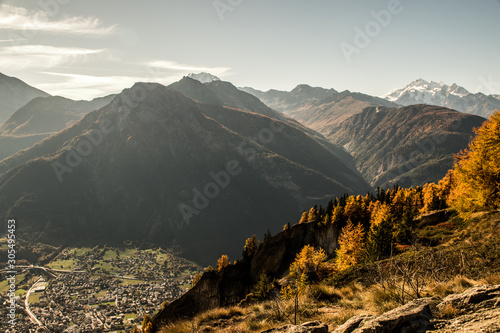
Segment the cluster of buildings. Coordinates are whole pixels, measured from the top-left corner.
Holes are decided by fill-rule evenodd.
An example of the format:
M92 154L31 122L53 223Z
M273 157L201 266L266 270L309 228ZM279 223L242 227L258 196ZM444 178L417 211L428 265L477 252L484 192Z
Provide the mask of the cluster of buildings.
M77 260L73 271L51 270L53 274L44 274L44 287L32 288L29 305L29 310L42 325L34 323L25 310L23 299L18 300L18 316L14 328L7 324L6 317L0 318L0 326L8 328L5 332L117 332L130 332L133 326L141 324L144 316L158 310L163 302L169 302L183 294L189 287L193 277L200 269L197 265L173 256L161 264L156 259L152 252L138 251L133 256L121 259L113 258L97 260L94 255L82 256ZM104 261L109 268L111 262L118 268L109 272L103 272L102 265ZM63 257L71 256L66 253ZM5 302L2 297L0 303Z

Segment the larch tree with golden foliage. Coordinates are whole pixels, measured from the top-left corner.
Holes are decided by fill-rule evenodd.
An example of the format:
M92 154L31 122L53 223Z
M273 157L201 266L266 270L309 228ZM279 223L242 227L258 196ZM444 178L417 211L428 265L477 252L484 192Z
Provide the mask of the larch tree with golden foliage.
M300 221L299 219L299 224L304 223L306 223L308 220L308 214L304 209L304 213L303 211Z
M311 245L305 245L302 249L296 256L295 260L290 266L290 272L289 276L292 278L297 278L304 273L308 281L314 281L319 280L325 277L328 273L328 267L326 262L327 256L326 252L321 248L315 250Z
M448 199L450 206L456 210L461 216L467 218L471 213L484 210L497 209L500 207L500 110L497 110L481 127L475 130L476 135L466 150L457 155L452 174L452 188Z
M220 271L224 268L228 266L230 263L227 255L222 255L221 258L219 258L217 262L217 266L216 271Z
M336 261L337 269L342 270L346 269L360 262L364 252L365 233L361 224L354 225L349 219L347 225L343 228L338 240L339 247L336 251Z
M316 211L315 207L312 207L309 212L308 215L308 222L315 222L318 218L317 209Z

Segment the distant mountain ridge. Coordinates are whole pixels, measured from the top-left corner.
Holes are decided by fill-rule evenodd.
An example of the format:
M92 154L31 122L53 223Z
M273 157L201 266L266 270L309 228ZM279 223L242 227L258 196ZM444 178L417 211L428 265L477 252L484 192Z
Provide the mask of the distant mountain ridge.
M319 87L312 87L306 84L300 84L290 91L283 91L271 89L265 92L248 87L241 87L240 90L247 92L255 96L268 106L286 114L292 110L294 110L304 106L312 102L318 101L338 92L333 89L327 89Z
M403 88L394 90L383 97L389 101L403 105L424 104L434 105L446 107L459 111L478 115L483 117L487 117L500 107L500 99L494 95L486 95L482 93L471 93L463 87L459 86L455 83L449 86L442 82L427 81L422 79L419 79L412 82Z
M18 109L36 97L47 97L51 95L27 84L19 79L14 77L10 77L0 73L0 124L2 123Z
M40 97L36 97L12 114L4 123L0 125L0 161L5 158L12 155L21 150L32 146L36 143L49 136L70 126L79 120L89 112L108 104L114 97L114 95L104 97L95 99L91 101L75 101L58 96Z

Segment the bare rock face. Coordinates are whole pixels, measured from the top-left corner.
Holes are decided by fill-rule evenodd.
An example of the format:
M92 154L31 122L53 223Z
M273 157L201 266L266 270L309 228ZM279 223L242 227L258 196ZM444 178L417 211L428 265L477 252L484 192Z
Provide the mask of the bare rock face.
M451 295L445 298L441 303L437 305L437 309L442 311L450 307L455 310L457 314L454 318L436 323L436 333L467 332L500 332L500 285L488 285L486 286L476 286L471 288L460 294Z
M405 305L376 317L364 316L356 316L352 318L343 325L337 328L333 333L389 333L391 332L412 333L424 332L432 326L431 322L432 316L430 306L433 302L433 298L421 298L413 301Z
M260 333L328 333L328 326L318 321L314 321L312 322L308 322L301 325L288 325L278 328L267 330Z

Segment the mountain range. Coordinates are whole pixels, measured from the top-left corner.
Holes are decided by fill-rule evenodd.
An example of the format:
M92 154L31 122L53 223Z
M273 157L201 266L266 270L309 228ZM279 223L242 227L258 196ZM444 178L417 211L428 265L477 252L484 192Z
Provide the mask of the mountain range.
M500 100L497 95L486 95L482 93L471 93L463 87L453 84L449 86L441 82L425 81L427 80L419 79L412 82L402 89L398 89L391 92L383 97L392 102L403 105L422 104L436 105L450 108L459 111L478 115L483 117L487 117L492 114L495 110L500 109Z
M87 101L75 101L55 96L35 96L10 114L0 128L0 218L17 215L21 221L19 231L27 240L62 244L68 242L83 244L106 243L119 244L126 240L147 244L182 247L185 256L202 264L211 263L224 251L237 258L245 239L254 233L263 234L268 228L275 232L314 204L345 194L364 194L378 186L413 186L441 179L451 166L453 155L466 147L473 132L485 119L444 107L420 104L405 106L402 99L408 92L395 93L385 99L360 93L300 85L289 92L273 90L264 92L249 88L238 88L207 73L189 75L167 87L152 83L138 83L118 94ZM19 80L1 78L15 90L37 92ZM448 95L470 97L463 88L450 86ZM419 83L423 89L437 89L436 85Z
M371 188L356 171L308 134L286 122L253 112L194 100L170 88L157 84L138 83L115 97L108 105L87 114L77 123L2 161L0 183L0 217L19 216L19 231L26 240L56 243L120 243L127 240L153 244L181 245L186 256L202 263L212 262L223 250L233 257L238 255L246 237L254 233L264 233L269 228L275 232L313 203L346 193L366 193Z

